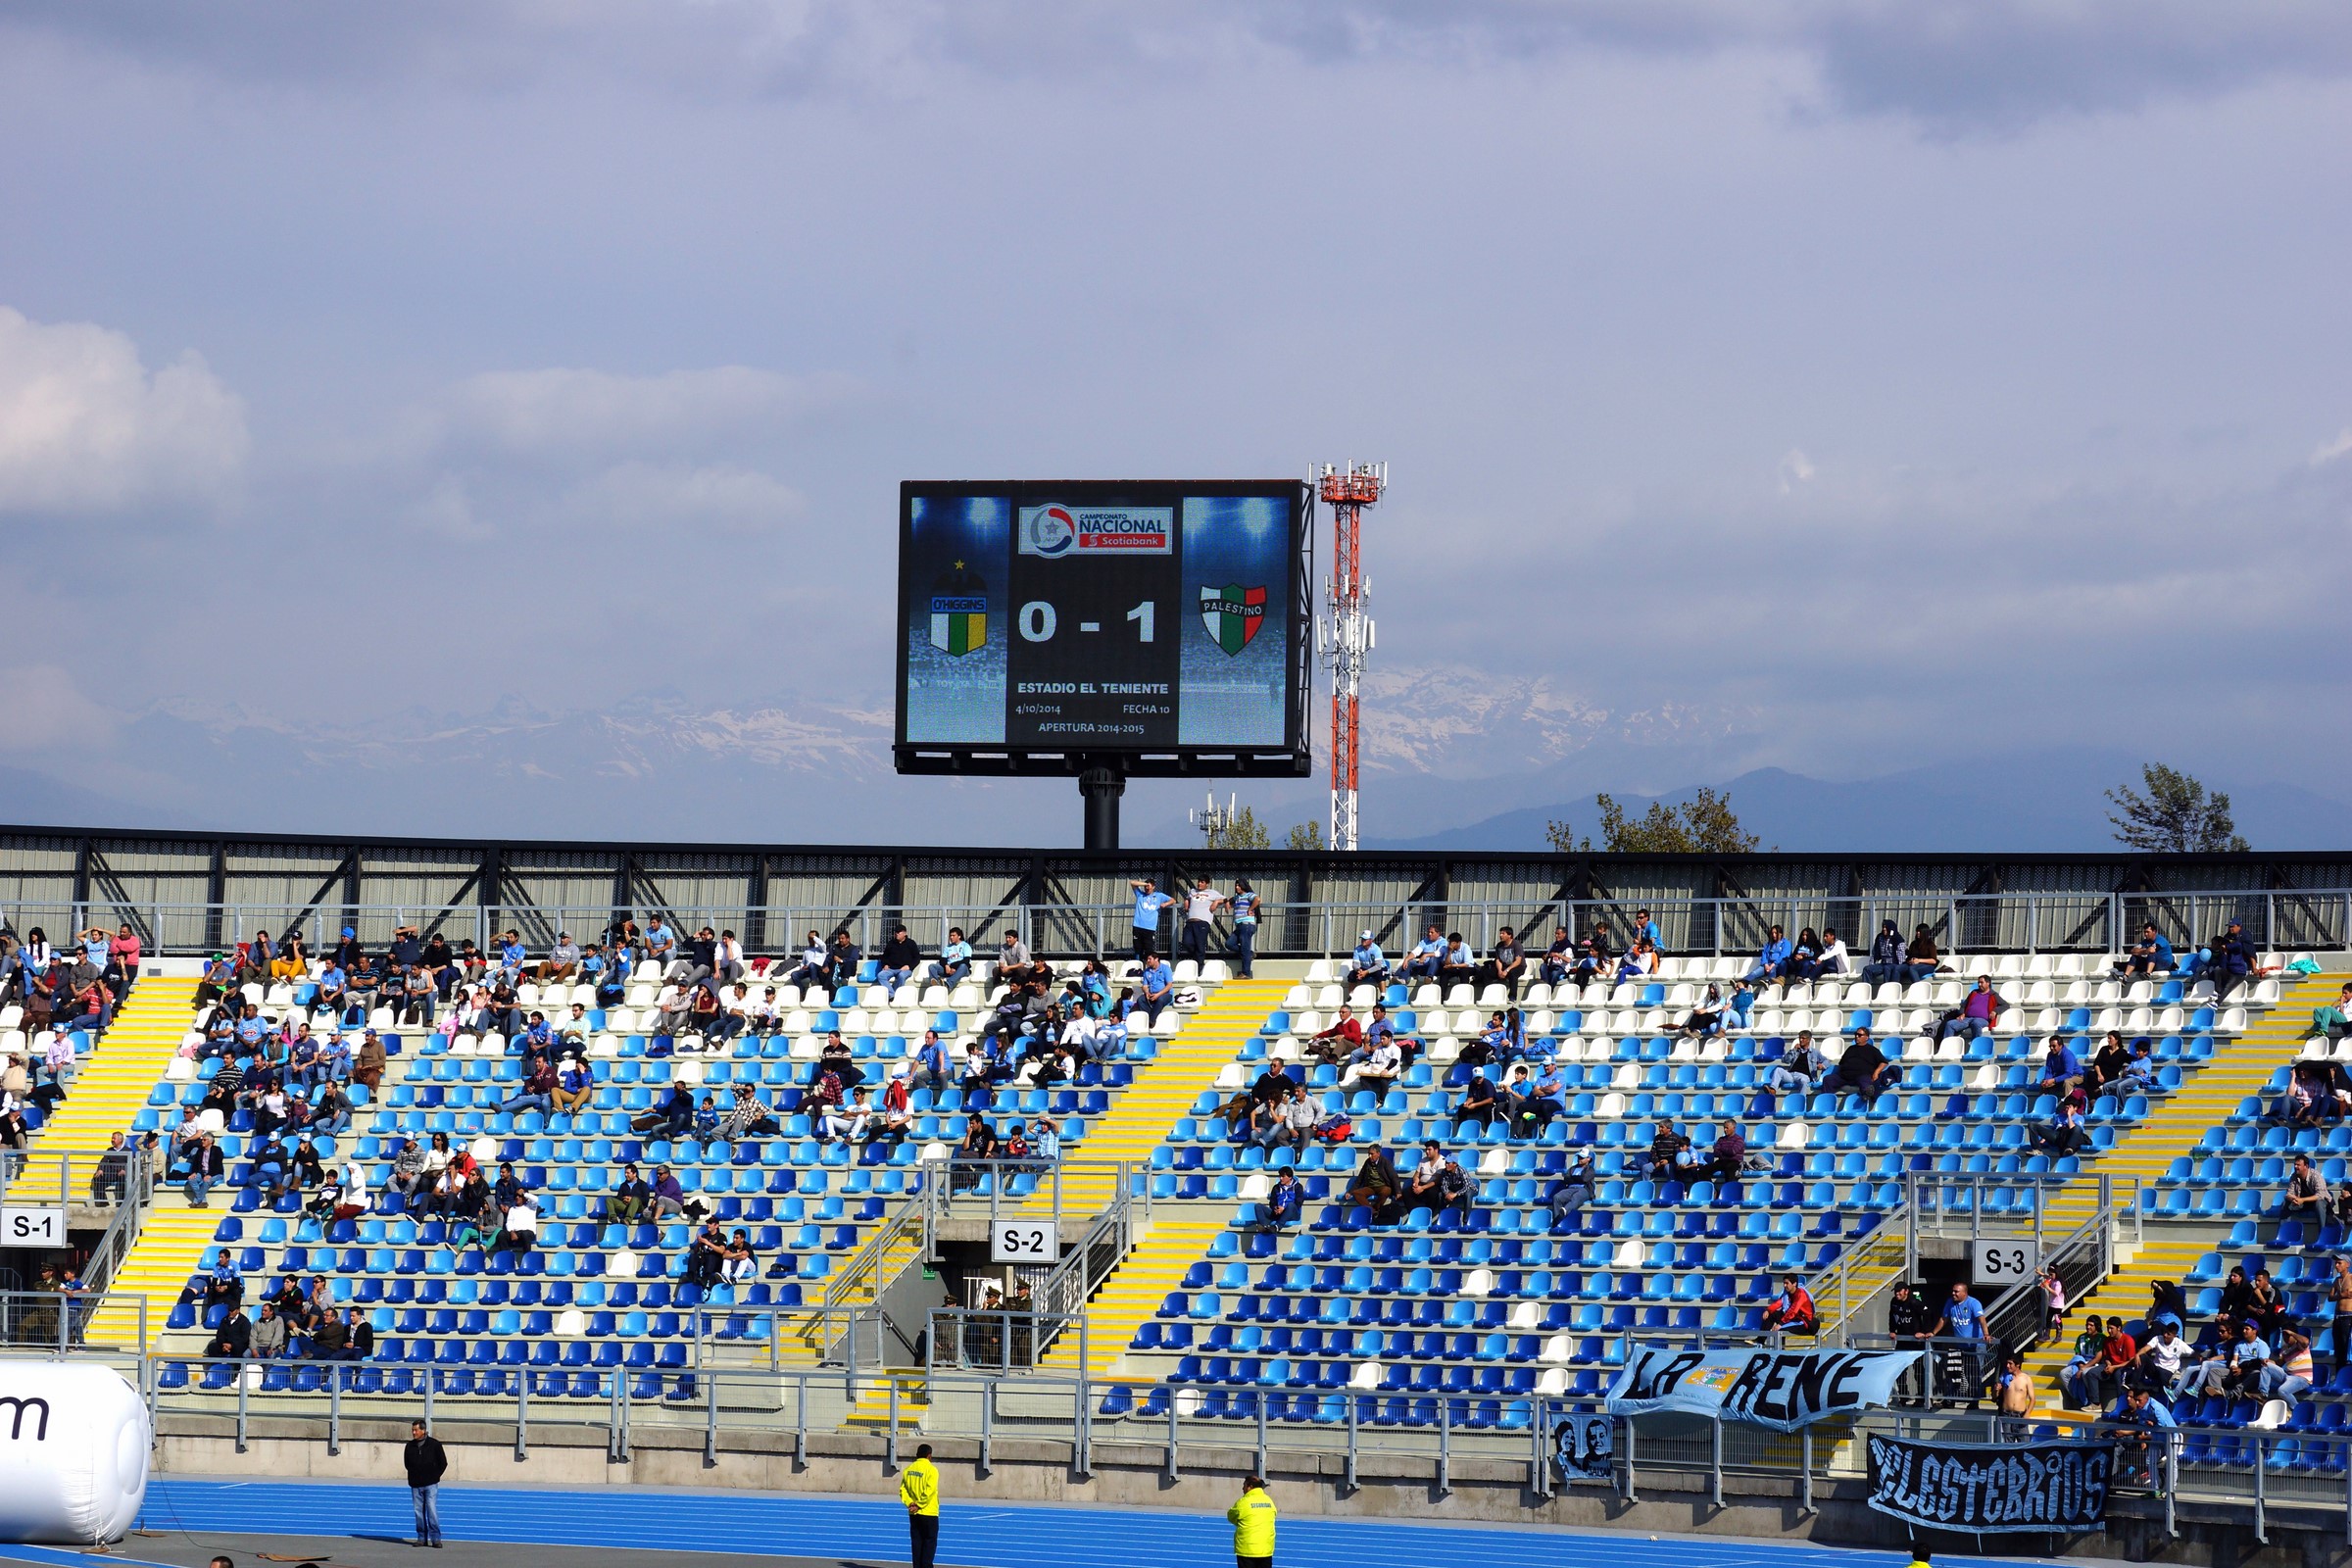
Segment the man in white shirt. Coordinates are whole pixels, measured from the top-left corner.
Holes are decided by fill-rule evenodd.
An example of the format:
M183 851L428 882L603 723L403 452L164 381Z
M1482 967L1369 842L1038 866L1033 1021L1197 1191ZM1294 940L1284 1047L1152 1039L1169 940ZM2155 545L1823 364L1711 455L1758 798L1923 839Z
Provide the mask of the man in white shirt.
M1815 963L1815 974L1820 977L1842 976L1851 974L1849 956L1845 945L1833 928L1825 927L1822 932L1823 945Z
M1207 877L1200 876L1186 896L1184 925L1179 944L1179 956L1202 964L1206 961L1211 924L1218 907L1226 902L1225 896L1212 888Z
M828 1142L849 1145L863 1142L867 1137L874 1115L867 1102L867 1091L861 1086L853 1091L850 1102L828 1108L821 1120L820 1134Z
M1377 1044L1367 1043L1360 1053L1361 1059L1354 1064L1347 1078L1349 1085L1359 1084L1378 1092L1384 1092L1396 1082L1401 1066L1401 1054L1393 1037L1385 1037Z

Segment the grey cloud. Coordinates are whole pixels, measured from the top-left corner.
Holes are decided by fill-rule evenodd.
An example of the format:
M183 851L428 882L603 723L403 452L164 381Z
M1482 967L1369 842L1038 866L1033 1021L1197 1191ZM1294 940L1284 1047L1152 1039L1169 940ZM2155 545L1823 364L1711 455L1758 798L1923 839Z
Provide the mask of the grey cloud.
M322 8L291 0L235 0L195 8L155 0L27 0L1 24L140 57L160 65L266 80L431 80L491 89L579 68L699 92L920 91L940 69L1060 83L1090 74L1187 74L1238 60L1327 66L1395 59L1486 64L1584 55L1698 56L1740 51L1793 58L1810 69L1818 112L1898 117L1943 134L2014 128L2055 115L2130 110L2169 97L2207 97L2275 78L2333 78L2352 72L2352 10L2326 0L1285 0L1269 5L1224 0L722 0L687 8L645 0L586 0L563 7L538 0L418 0Z

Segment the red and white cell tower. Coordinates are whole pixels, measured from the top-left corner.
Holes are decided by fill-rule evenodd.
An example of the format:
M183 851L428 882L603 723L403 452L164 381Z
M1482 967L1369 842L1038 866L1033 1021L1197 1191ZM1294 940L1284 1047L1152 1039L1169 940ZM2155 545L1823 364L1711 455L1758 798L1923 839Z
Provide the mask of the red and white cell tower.
M1387 486L1386 465L1358 465L1350 461L1344 469L1326 464L1319 474L1319 498L1332 509L1334 523L1334 567L1326 586L1326 613L1318 650L1332 671L1333 702L1331 845L1336 850L1354 851L1358 846L1357 782L1359 683L1366 657L1374 643L1374 625L1364 611L1369 582L1360 570L1360 525L1364 509L1379 502Z

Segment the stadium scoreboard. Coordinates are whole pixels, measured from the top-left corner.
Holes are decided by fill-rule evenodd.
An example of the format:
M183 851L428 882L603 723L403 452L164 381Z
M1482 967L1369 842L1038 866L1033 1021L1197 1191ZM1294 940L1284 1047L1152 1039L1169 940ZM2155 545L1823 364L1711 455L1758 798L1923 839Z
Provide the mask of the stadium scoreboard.
M1107 765L1125 774L1306 774L1309 770L1306 713L1312 630L1309 486L1298 480L1253 481L906 482L901 486L897 764L900 772L1071 772Z

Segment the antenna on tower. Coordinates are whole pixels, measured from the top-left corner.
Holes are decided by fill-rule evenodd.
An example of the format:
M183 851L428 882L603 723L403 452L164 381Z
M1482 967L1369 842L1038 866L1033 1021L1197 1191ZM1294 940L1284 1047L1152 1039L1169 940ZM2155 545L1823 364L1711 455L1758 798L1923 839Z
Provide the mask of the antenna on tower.
M1237 797L1230 795L1226 804L1220 808L1211 792L1207 795L1204 808L1189 810L1188 817L1192 826L1203 833L1205 848L1216 849L1225 846L1229 841L1237 809Z
M1333 673L1331 845L1336 850L1353 851L1358 848L1357 783L1359 684L1366 657L1373 644L1373 625L1364 609L1369 585L1360 568L1360 526L1363 510L1381 500L1388 484L1386 465L1359 465L1351 461L1343 468L1325 464L1319 471L1319 498L1332 509L1334 521L1334 570L1326 585L1326 617L1318 638L1318 651Z

